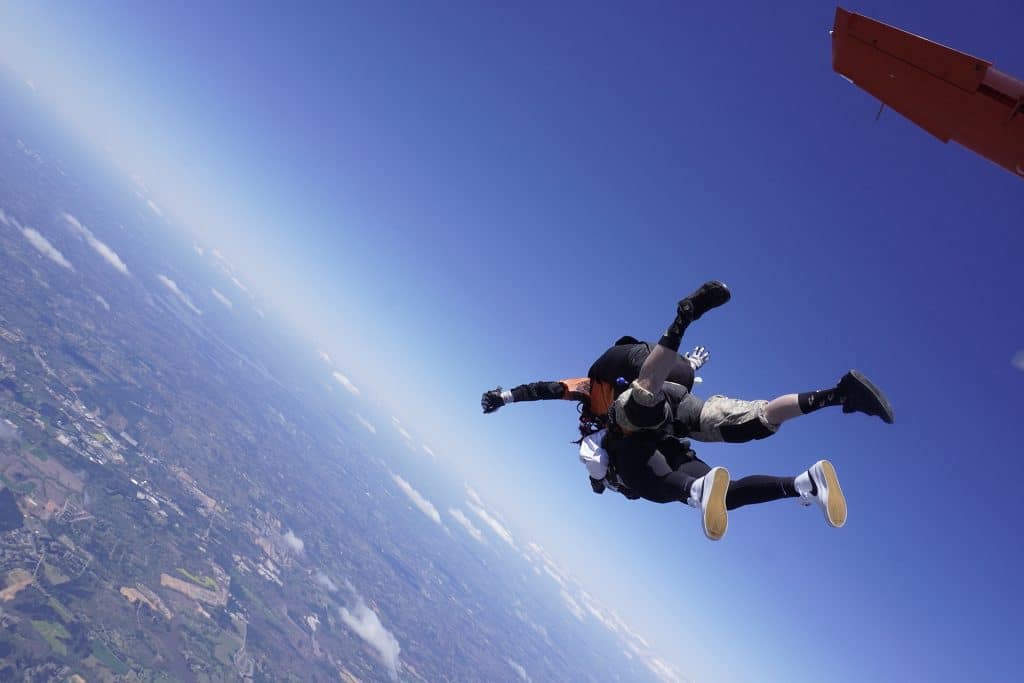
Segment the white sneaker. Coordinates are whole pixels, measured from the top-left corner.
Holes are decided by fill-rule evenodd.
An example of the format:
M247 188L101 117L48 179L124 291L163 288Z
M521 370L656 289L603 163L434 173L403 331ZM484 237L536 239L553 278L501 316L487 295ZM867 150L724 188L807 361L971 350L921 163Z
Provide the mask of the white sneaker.
M836 528L842 527L846 523L847 517L847 506L834 466L827 460L820 460L807 471L796 477L795 486L800 496L800 504L808 506L815 502L822 511L828 524ZM816 493L812 495L811 490L816 486Z
M729 487L730 477L728 470L723 467L715 467L702 477L692 483L687 503L691 506L701 510L701 517L703 532L709 540L719 540L725 535L728 525L728 512L726 506L726 495Z

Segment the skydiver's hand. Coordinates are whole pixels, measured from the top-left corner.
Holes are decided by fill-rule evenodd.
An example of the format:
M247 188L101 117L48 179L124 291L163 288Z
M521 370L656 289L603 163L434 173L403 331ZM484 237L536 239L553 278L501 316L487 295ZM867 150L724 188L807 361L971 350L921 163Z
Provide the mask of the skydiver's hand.
M590 482L593 492L597 494L602 494L606 488L603 480L594 479L593 477L590 477Z
M483 393L481 399L481 406L484 414L489 414L496 411L505 404L505 400L503 396L501 387L499 385L496 389Z
M620 493L628 499L633 500L639 499L641 496L633 490L626 487L620 486L618 489L619 493Z
M683 356L688 362L696 373L710 358L710 355L704 346L696 346L693 350L688 352Z

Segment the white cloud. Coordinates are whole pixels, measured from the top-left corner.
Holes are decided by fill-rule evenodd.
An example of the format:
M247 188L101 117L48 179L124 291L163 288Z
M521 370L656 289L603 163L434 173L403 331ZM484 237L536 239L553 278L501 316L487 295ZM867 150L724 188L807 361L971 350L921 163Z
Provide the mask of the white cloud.
M407 441L412 441L412 438L408 431L404 429L397 417L392 416L392 422L394 427L403 438Z
M625 634L626 642L638 655L642 649L650 650L650 644L639 634L631 629L627 623L623 621L623 617L616 612L610 612L606 615L615 623L621 633Z
M519 550L511 533L496 519L485 509L473 503L468 503L468 507L500 538L507 543L514 549Z
M598 621L608 629L615 633L619 633L619 629L614 618L599 605L592 601L588 596L585 595L580 598L586 610Z
M205 251L203 247L197 244L194 244L193 247L194 251L201 257L204 255Z
M16 440L18 437L18 432L16 427L7 420L0 421L0 441L7 440Z
M432 458L436 459L436 455L435 454L427 445L423 444L422 449Z
M358 422L365 428L373 434L376 434L376 429L374 425L357 413L353 413L353 415Z
M150 199L146 201L148 205L155 214L162 218L164 214L160 208L153 200Z
M243 284L235 277L231 275L231 281L241 290L247 294L249 294L248 288Z
M356 605L351 612L345 608L340 608L340 614L343 622L361 638L376 650L382 662L387 668L392 679L397 680L398 674L400 647L396 638L382 624L377 614L364 603L359 597Z
M666 683L683 683L685 680L683 676L671 666L656 657L652 657L644 662L647 666L658 678Z
M481 543L486 544L482 531L474 525L470 519L460 510L455 508L450 508L448 512L466 531L472 538Z
M435 506L428 500L424 497L405 480L396 474L391 474L392 478L399 487L421 512L438 524L441 524L440 516Z
M550 576L562 589L567 589L572 585L579 586L578 582L567 572L557 564L539 544L532 542L527 546L529 552L536 556L540 561L542 570ZM534 559L529 553L524 552L524 557L533 564ZM584 602L590 597L583 591Z
M129 274L127 266L120 258L116 252L107 245L99 240L88 228L83 225L71 214L65 212L61 215L74 232L83 238L90 247L92 248L112 266L121 273L126 275Z
M32 79L27 79L23 82L34 92L38 91L37 90L37 87L35 83Z
M20 227L21 231L24 236L32 246L45 256L64 268L75 270L71 264L58 249L57 249L44 237L37 231L28 227Z
M17 145L24 154L38 164L44 163L40 154L26 145L21 139L17 139ZM65 175L62 169L61 171L61 175Z
M549 646L554 647L549 635L547 628L533 620L530 615L519 607L516 607L514 611L517 618L536 632Z
M618 615L613 613L613 617L623 632L624 632L636 643L643 648L650 649L650 644L641 636L635 632L626 624L621 619Z
M225 306L230 309L233 308L232 302L225 296L215 288L211 288L211 291L215 298L219 301Z
M202 314L202 311L193 304L190 299L178 286L173 280L161 274L158 274L158 279L170 290L192 311L197 314Z
M292 550L297 553L302 553L304 549L304 542L302 539L295 535L293 531L289 529L284 535L283 539L286 545Z
M560 587L564 588L566 587L566 583L562 576L545 563L542 566L543 571L549 575Z
M317 570L314 576L314 581L319 585L331 592L337 592L338 587L327 574L320 570Z
M466 483L465 489L472 502L478 506L483 507L483 503L478 494Z
M562 598L572 615L579 620L583 622L585 614L583 609L569 593L563 589L559 592Z
M530 677L526 672L523 666L514 661L510 659L506 659L506 661L513 670L519 677L519 678L527 683L532 683L532 679Z
M97 294L95 298L105 310L110 311L111 309L109 304L101 295Z
M215 260L221 263L226 270L230 272L232 268L230 263L217 248L211 249L211 254Z
M333 365L331 358L325 351L321 350L317 350L317 354L323 361L329 365Z
M1014 367L1020 370L1024 371L1024 348L1016 353L1013 357L1011 361Z
M333 378L338 382L346 389L354 395L359 395L361 390L343 374L335 370L332 374Z
M9 226L10 225L10 221L7 216L5 211L1 208L0 209L0 221L4 224Z

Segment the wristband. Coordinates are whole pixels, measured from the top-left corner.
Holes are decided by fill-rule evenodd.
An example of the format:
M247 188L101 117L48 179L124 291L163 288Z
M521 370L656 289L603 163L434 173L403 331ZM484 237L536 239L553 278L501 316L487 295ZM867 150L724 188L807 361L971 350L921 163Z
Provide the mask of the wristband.
M502 399L504 404L508 404L516 401L511 391L512 390L503 390L500 395Z

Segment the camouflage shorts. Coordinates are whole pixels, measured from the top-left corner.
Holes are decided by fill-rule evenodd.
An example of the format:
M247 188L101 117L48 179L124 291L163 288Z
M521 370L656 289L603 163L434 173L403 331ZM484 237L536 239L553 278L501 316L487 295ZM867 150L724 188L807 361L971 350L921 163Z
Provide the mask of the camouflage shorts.
M769 424L764 412L769 401L763 400L749 401L731 398L720 395L715 395L705 400L699 416L699 431L691 431L689 435L694 440L706 442L741 442L768 437L777 431L778 425Z

